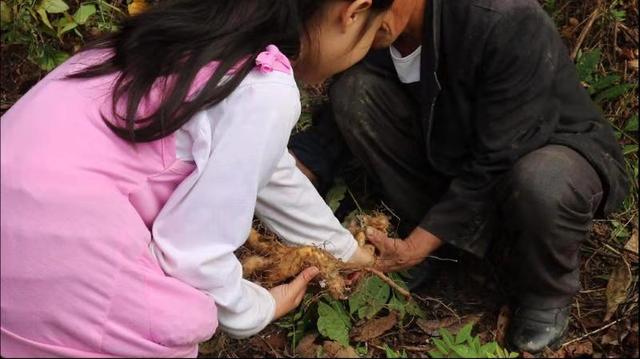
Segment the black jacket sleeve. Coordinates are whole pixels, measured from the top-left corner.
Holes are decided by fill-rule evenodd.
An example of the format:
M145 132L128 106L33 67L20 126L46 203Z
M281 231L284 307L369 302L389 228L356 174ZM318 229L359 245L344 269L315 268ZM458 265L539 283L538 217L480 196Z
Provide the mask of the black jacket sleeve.
M556 69L560 56L566 56L562 42L552 22L539 6L523 5L512 9L496 22L487 38L478 72L480 85L475 96L473 124L474 142L472 150L472 159L464 165L460 174L453 179L448 190L439 202L426 215L420 225L445 242L482 256L486 250L487 241L479 240L484 227L489 224L491 215L495 210L494 190L498 182L520 157L547 144L559 118L558 104L553 95Z

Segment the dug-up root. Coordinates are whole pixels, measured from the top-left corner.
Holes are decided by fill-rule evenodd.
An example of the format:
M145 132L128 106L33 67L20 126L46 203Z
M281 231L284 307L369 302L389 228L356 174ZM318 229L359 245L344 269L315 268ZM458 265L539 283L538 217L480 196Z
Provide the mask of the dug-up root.
M283 244L273 236L262 235L253 229L245 245L253 253L242 259L244 277L258 282L268 288L275 286L292 278L306 268L313 266L318 267L321 286L325 288L334 299L346 299L348 290L345 280L345 275L358 271L365 271L376 275L408 298L411 294L381 272L373 268L358 268L343 262L336 258L324 249L312 246L290 247ZM385 216L380 214L374 216L360 215L353 219L348 227L360 245L373 253L375 249L371 244L367 244L365 232L368 225L386 233L389 228L389 219Z

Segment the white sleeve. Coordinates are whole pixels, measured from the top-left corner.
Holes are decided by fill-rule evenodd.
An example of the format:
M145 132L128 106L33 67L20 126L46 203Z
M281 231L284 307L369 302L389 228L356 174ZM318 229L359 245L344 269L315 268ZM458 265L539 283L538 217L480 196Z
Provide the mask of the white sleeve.
M260 331L272 321L275 313L275 301L267 290L242 278L242 266L233 253L247 240L251 226L258 192L269 180L287 145L292 123L298 118L300 111L299 94L294 82L290 83L257 83L238 88L221 103L195 116L186 126L191 126L191 133L200 133L193 140L193 156L197 169L176 188L154 222L151 249L165 272L212 296L218 309L218 319L221 329L234 337L248 337Z
M351 233L342 226L326 203L306 176L297 168L295 160L289 152L285 151L268 183L258 193L258 200L256 206L256 214L266 226L287 242L298 245L313 245L325 249L338 258L346 261L352 257L357 248L357 243Z

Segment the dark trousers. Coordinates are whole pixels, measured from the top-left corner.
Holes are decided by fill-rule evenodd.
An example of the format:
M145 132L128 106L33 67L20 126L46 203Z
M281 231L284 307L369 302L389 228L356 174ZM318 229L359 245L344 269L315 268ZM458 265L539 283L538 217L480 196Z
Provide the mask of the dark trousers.
M588 235L594 215L598 209L603 196L601 181L592 166L578 153L566 146L548 145L530 153L519 160L509 172L504 174L496 191L496 211L493 222L483 230L488 240L503 237L511 244L516 265L514 282L517 286L517 297L522 305L543 309L567 306L579 289L579 246ZM415 227L446 190L450 180L433 170L427 161L418 108L410 87L399 82L396 77L364 64L360 64L344 73L331 87L329 93L330 100L322 121L332 121L331 125L324 122L326 143L317 147L325 149L313 158L310 142L318 141L318 131L314 129L293 139L292 149L300 159L312 169L327 170L332 151L326 146L335 144L340 135L349 149L380 189L384 202L400 217L403 228ZM340 134L328 134L326 128L335 127Z

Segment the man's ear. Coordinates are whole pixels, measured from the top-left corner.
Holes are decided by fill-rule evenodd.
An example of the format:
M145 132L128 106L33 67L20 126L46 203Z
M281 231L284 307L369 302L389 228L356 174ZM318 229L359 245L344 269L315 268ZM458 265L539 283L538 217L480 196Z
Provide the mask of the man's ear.
M344 10L341 17L342 26L344 30L357 23L361 21L366 16L372 5L372 0L353 0Z

